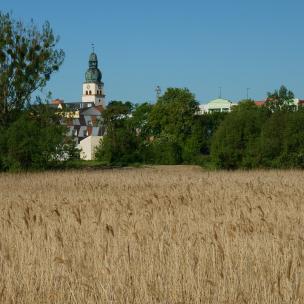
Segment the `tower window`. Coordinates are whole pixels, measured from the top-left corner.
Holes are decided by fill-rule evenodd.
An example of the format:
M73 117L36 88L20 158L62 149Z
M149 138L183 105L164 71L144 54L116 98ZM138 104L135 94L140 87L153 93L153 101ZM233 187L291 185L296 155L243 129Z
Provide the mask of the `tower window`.
M88 91L86 91L86 95L88 95Z
M91 89L89 92L89 95L92 95Z

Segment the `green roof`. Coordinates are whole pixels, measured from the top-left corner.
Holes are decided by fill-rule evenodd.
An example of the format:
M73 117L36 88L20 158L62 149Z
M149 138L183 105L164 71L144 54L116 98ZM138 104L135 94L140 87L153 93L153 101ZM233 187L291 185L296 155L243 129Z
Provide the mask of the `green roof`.
M100 70L98 68L98 62L97 55L93 52L92 52L89 57L89 67L85 75L85 82L88 83L101 83L102 74Z

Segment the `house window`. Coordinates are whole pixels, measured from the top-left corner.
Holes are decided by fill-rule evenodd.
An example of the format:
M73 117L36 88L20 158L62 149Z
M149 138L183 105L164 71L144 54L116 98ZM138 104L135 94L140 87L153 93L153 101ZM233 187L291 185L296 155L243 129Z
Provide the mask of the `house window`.
M88 126L92 126L92 121L88 121Z
M87 130L83 130L83 137L86 137L88 134Z
M77 136L77 131L78 130L74 129L72 131L72 136Z

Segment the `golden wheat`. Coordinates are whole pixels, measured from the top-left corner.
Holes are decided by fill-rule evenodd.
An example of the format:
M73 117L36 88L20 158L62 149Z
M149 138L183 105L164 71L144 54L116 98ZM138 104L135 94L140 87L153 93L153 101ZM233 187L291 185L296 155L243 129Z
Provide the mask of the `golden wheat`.
M1 174L0 180L0 303L74 303L159 303L163 304L208 303L304 303L304 175L302 171L206 172L198 168L181 166L99 171L79 171L21 174Z

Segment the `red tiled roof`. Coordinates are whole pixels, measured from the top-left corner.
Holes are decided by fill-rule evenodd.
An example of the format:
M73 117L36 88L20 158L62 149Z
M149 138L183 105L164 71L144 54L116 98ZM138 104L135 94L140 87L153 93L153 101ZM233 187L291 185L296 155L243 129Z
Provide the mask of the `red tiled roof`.
M265 104L265 101L255 101L255 103L257 106L261 106Z
M64 101L60 99L54 99L54 101L53 99L51 103L57 105L64 103Z

